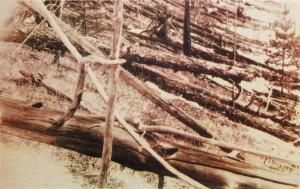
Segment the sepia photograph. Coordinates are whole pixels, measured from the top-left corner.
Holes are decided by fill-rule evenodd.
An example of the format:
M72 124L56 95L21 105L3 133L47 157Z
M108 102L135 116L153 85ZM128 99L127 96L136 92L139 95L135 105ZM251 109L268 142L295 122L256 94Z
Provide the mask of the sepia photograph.
M0 0L0 189L300 189L300 0Z

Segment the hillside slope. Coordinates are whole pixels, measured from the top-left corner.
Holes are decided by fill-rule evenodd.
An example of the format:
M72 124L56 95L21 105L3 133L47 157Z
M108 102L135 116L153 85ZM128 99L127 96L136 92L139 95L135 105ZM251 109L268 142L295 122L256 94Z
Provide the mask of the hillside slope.
M212 133L214 139L254 150L290 161L299 162L299 142L290 143L300 138L299 108L297 90L291 90L287 85L282 95L280 91L280 69L271 64L267 65L265 51L269 40L265 38L272 33L268 26L269 19L264 20L256 15L263 13L273 19L281 9L280 4L268 2L246 1L242 5L245 11L243 16L238 17L237 26L237 34L234 34L234 1L214 1L195 3L192 7L191 23L192 47L192 57L187 57L181 53L182 41L184 3L179 1L157 0L143 2L131 1L124 1L124 26L121 57L128 61L123 67L144 82L145 85L169 104L185 112ZM65 111L72 97L76 82L76 62L47 23L41 24L25 44L19 45L37 25L31 12L22 8L20 12L22 18L24 10L26 17L21 20L18 16L9 21L5 29L6 35L1 35L0 57L2 62L0 90L1 96L27 101L29 103L41 102L47 106ZM111 37L111 20L113 5L111 1L85 1L81 2L65 1L62 19L87 37L85 38L99 48L105 56L109 54ZM196 134L185 122L177 119L158 104L151 101L126 82L126 77L122 75L122 80L118 85L118 108L122 115L146 125L159 126L164 125L191 133ZM87 81L82 102L83 107L75 114L82 115L105 115L106 105L98 95L91 81ZM157 19L157 15L166 10L171 17L170 29L167 40L150 31L145 31L150 22ZM249 153L239 153L245 162L284 172L279 164L269 164L266 157L259 157ZM213 145L205 144L192 146L190 142L178 140L173 135L163 135L184 146L198 148L210 153L226 156L231 154ZM108 81L109 66L92 66L107 92L109 86ZM41 76L46 85L39 86L24 77L24 72ZM299 83L298 71L291 68L285 83ZM232 60L233 56L232 51L235 36L237 40L237 54L235 67ZM46 86L55 89L63 93L52 93ZM78 48L83 55L89 54L83 48ZM66 34L76 43L70 32L65 30ZM299 173L299 167L291 172ZM270 88L274 89L269 97ZM10 49L16 49L13 54Z

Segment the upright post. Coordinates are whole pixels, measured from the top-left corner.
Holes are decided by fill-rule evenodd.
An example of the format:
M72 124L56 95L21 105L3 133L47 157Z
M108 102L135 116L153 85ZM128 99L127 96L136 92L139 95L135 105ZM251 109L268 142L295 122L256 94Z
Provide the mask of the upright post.
M109 97L106 117L105 126L106 126L103 146L101 167L99 179L99 186L102 188L106 186L108 173L109 164L111 159L113 138L112 133L112 126L114 119L115 115L114 115L116 103L115 103L117 95L117 82L118 84L120 70L117 65L111 65L111 71L109 77L110 84ZM110 58L115 59L119 58L121 38L123 18L123 0L116 0L114 5L113 24L113 33L111 49Z

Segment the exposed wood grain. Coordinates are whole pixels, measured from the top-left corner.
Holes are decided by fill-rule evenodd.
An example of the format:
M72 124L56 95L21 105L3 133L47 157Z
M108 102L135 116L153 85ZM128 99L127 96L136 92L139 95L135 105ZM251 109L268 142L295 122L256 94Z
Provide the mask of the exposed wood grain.
M151 147L156 149L168 163L197 181L202 182L211 187L218 188L231 186L253 188L270 189L279 188L296 189L299 185L299 174L293 174L286 172L280 172L263 167L252 165L244 162L231 159L225 156L208 153L199 149L192 149L175 143L171 143L167 145L165 141L146 133L144 136ZM91 156L99 157L102 150L104 131L104 127L90 128L95 124L103 123L103 120L89 117L74 116L62 127L58 129L51 129L55 119L64 113L47 107L39 108L35 108L26 102L0 97L0 131L6 133L72 150ZM146 150L141 148L138 142L125 130L120 127L116 126L113 129L113 146L115 150L113 151L112 160L128 167L138 170L150 171L158 174L165 175L174 176L159 163ZM291 168L288 164L284 164L288 170ZM176 150L168 152L169 147Z
M107 105L107 110L105 126L105 131L103 147L102 156L101 168L100 173L98 184L102 188L106 187L107 183L108 171L112 153L112 142L113 144L112 128L115 115L116 104L117 94L117 88L119 77L120 71L117 65L112 65L109 76L110 85L109 92L109 97ZM122 30L123 20L123 0L116 0L114 3L114 11L112 21L113 28L113 32L111 50L110 57L113 59L119 59Z

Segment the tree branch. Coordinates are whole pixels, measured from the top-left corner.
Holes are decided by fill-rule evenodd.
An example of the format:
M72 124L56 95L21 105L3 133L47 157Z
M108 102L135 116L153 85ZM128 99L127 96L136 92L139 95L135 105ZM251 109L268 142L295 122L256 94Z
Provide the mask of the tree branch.
M85 72L85 64L84 62L80 62L79 65L79 73L78 77L77 86L75 91L73 100L71 104L70 104L66 113L61 117L57 119L54 125L54 129L55 127L56 129L60 127L74 115L79 106L82 99L82 96L84 88L84 81L86 73Z

